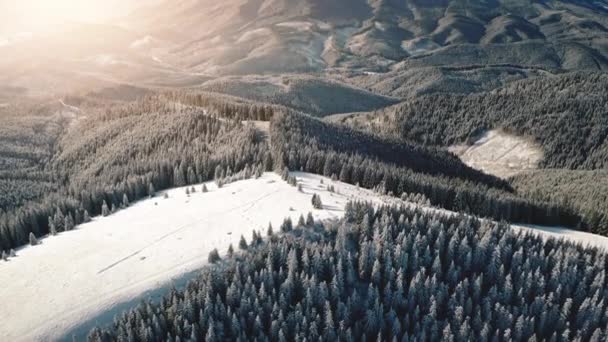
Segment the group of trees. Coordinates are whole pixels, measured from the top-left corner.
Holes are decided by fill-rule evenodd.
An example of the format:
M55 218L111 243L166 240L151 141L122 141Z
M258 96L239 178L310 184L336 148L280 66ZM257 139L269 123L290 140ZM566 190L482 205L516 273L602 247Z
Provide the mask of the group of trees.
M544 151L543 166L549 168L588 169L608 168L608 99L605 95L608 90L608 76L604 73L579 72L550 77L536 78L514 82L493 91L469 95L442 94L417 97L392 107L373 113L373 117L357 116L353 124L369 130L403 138L427 145L449 146L453 144L470 142L485 130L500 128L508 132L532 138L540 144Z
M159 97L148 96L134 103L105 107L89 112L87 118L80 121L78 126L62 135L60 141L52 147L56 150L44 167L45 172L53 175L57 189L34 200L0 214L0 250L8 250L27 243L30 232L39 237L51 232L48 216L54 216L59 210L67 217L72 217L75 225L84 222L85 213L91 216L101 215L105 204L107 213L120 209L126 199L130 202L153 195L156 191L176 186L183 186L213 179L218 168L223 178L247 169L251 174L272 170L272 160L268 145L259 135L255 128L224 116L220 117L200 108L185 106L172 106ZM53 228L58 232L63 231L65 224L58 224Z
M564 207L568 207L581 213L585 222L596 233L608 236L608 170L595 170L591 171L581 170L538 170L511 177L510 182L517 191L528 198L559 203Z
M499 341L503 340L602 341L608 337L608 283L606 277L608 262L605 253L560 240L545 240L535 235L515 232L506 225L484 222L469 217L432 214L404 207L384 207L376 209L366 204L349 203L343 221L321 227L314 223L249 247L246 251L204 271L198 279L189 283L183 291L173 290L158 303L146 302L118 316L110 327L97 327L90 332L89 341L318 341Z
M509 186L493 177L480 178L478 182L474 181L474 173L452 176L450 168L438 168L433 171L418 167L413 169L409 167L409 158L416 158L417 154L404 154L399 164L393 163L392 159L384 160L383 156L358 152L359 145L345 146L348 142L346 135L331 131L332 125L324 124L323 136L341 136L345 140L339 147L326 143L319 142L326 138L320 138L317 128L321 126L316 118L302 116L295 114L275 114L271 127L272 148L276 167L286 166L291 170L300 170L324 175L330 177L334 174L339 180L352 184L358 184L366 188L381 188L384 193L400 196L404 193L414 193L424 195L432 205L455 211L460 211L484 217L515 222L551 225L563 225L587 229L584 221L572 210L559 204L527 199L512 192ZM361 147L370 150L374 147ZM336 130L343 129L336 126Z

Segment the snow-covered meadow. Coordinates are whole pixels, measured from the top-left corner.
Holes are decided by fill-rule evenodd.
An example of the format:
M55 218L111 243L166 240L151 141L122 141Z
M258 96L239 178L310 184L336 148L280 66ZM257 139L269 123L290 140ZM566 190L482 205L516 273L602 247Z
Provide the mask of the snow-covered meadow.
M343 215L345 204L350 200L368 201L377 204L395 204L404 202L320 176L303 173L293 173L302 187L301 192L273 173L265 173L262 178L239 181L218 189L213 183L205 183L210 192L202 193L200 184L195 186L196 192L188 196L184 188L168 190L168 199L161 194L154 198L141 201L110 216L97 218L73 231L42 239L40 245L17 250L17 257L0 263L0 300L3 306L0 312L0 341L20 341L70 339L74 333L78 341L83 339L92 325L110 323L114 315L146 298L162 296L170 286L183 284L194 276L197 270L205 265L210 251L217 247L222 257L230 244L237 248L241 234L250 242L252 230L260 230L264 236L270 220L276 233L285 217L290 216L295 222L299 216L312 212L316 220L338 218ZM515 226L515 229L532 231L559 238L563 237L605 248L608 244L608 238L557 228ZM320 194L324 207L321 211L313 209L311 202L313 193ZM328 184L335 187L336 193L328 192Z

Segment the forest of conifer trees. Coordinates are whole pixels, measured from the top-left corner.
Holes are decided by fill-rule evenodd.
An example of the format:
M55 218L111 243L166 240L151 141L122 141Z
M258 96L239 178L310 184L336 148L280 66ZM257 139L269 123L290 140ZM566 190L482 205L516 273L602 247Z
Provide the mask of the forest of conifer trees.
M89 335L89 341L358 341L527 341L604 341L608 332L608 290L605 272L608 264L605 253L560 240L546 240L530 234L516 233L507 225L484 222L465 216L444 216L401 207L384 207L376 209L366 204L350 202L343 220L331 223L305 223L289 233L252 243L240 254L206 270L182 291L173 290L158 303L146 302L116 318L112 326L95 328Z

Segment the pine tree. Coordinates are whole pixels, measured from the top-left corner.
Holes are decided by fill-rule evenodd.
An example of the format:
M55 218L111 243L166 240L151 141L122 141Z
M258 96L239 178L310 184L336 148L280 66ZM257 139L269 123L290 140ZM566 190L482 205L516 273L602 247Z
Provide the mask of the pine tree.
M30 231L29 238L29 242L31 246L34 246L38 244L38 241L35 235L31 232Z
M49 215L48 219L49 223L49 231L50 235L57 235L57 229L55 225L54 221Z
M267 229L267 235L268 237L272 237L274 233L273 230L272 224L270 221Z
M298 227L302 227L306 225L305 220L303 215L300 215L299 219L298 220Z
M125 193L124 195L123 193L122 206L124 208L128 207L130 203L129 204L129 200L127 194Z
M320 196L317 194L313 194L312 201L313 208L318 209L323 209L323 205Z
M90 222L91 220L89 213L86 209L84 212L83 218L83 222L86 223Z
M213 249L209 254L208 258L208 262L212 264L215 263L216 263L221 260L219 253L217 249Z
M310 211L307 215L306 222L306 226L312 227L315 224L313 216L311 212Z
M101 213L102 211L102 216L104 216L105 217L110 215L110 211L108 206L105 200L104 199L102 206Z
M202 187L202 192L205 193L209 192L208 191L208 189L204 183Z
M232 257L234 254L234 249L232 244L230 244L228 248L227 253L228 257Z
M154 185L150 182L148 188L148 196L151 198L155 196L156 192Z
M75 225L74 221L70 212L65 218L65 223L64 228L65 226L65 231L70 231L74 229Z
M239 243L239 249L243 250L247 250L248 246L246 241L243 235L242 234Z
M169 193L168 192L164 192L163 197L164 199L168 199L169 197Z
M293 224L291 218L287 217L289 218L284 219L284 220L280 228L281 232L285 233L289 232L293 230Z

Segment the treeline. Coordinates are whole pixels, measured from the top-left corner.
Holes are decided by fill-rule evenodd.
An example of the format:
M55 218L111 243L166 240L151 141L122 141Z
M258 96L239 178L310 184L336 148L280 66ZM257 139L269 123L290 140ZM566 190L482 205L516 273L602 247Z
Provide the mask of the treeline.
M159 97L170 103L175 102L182 104L203 108L212 114L236 120L248 120L269 121L272 117L277 109L287 109L280 106L246 100L236 97L214 93L197 91L177 91L164 93Z
M116 317L111 327L94 328L89 335L89 341L395 341L603 341L608 335L608 285L605 272L608 265L605 253L551 238L546 241L535 235L514 232L510 227L461 216L448 216L426 213L408 208L374 208L364 204L350 203L343 221L323 227L302 219L295 231L262 242L258 237L244 253L203 271L198 279L189 283L183 291L173 290L158 303L146 302Z
M272 151L276 166L281 168L285 166L292 170L298 170L335 177L344 182L361 185L366 188L382 187L387 192L399 197L404 193L419 193L427 197L432 205L451 210L469 213L476 216L515 222L576 227L580 229L586 229L586 225L576 213L555 203L551 203L526 199L503 189L479 182L438 174L434 172L416 171L383 160L379 157L372 157L358 152L358 145L353 145L350 150L335 148L328 144L320 144L316 129L318 125L315 118L300 116L293 114L275 114L271 127ZM322 131L324 135L333 135L334 132Z
M275 131L288 131L289 139L288 143L290 147L307 146L311 145L320 150L330 150L340 153L351 154L355 153L369 159L376 160L407 168L415 172L433 175L442 175L459 178L499 188L509 189L508 182L490 175L485 174L466 165L458 158L445 150L434 147L427 147L395 139L385 138L351 129L347 127L328 123L305 115L291 114L284 114L284 119L274 120L273 124ZM298 161L297 155L285 155L289 160L288 166L293 170L298 170L303 161ZM281 147L281 143L276 146Z
M538 200L560 203L561 207L568 207L580 213L589 227L593 227L592 231L608 237L608 170L583 171L579 170L558 170L548 169L524 173L511 178L510 182L517 191L524 196Z
M571 73L562 75L517 81L493 91L470 95L445 94L422 96L366 116L356 117L353 125L373 131L396 136L428 145L446 146L473 141L484 131L499 128L507 132L532 138L544 148L544 158L542 166L549 168L590 169L608 168L608 76L604 73Z
M30 231L39 236L49 233L52 222L59 233L66 229L65 218L77 224L83 222L85 214L91 217L101 214L104 201L110 211L121 208L125 195L130 202L153 195L155 191L171 187L187 185L213 179L217 169L224 177L245 169L266 171L272 169L272 158L266 142L259 137L254 127L235 121L206 114L202 109L178 105L170 105L154 97L147 97L137 102L104 108L97 113L91 113L75 127L62 136L53 158L46 167L57 178L58 190L13 210L8 211L0 216L0 250L8 250L27 243Z

